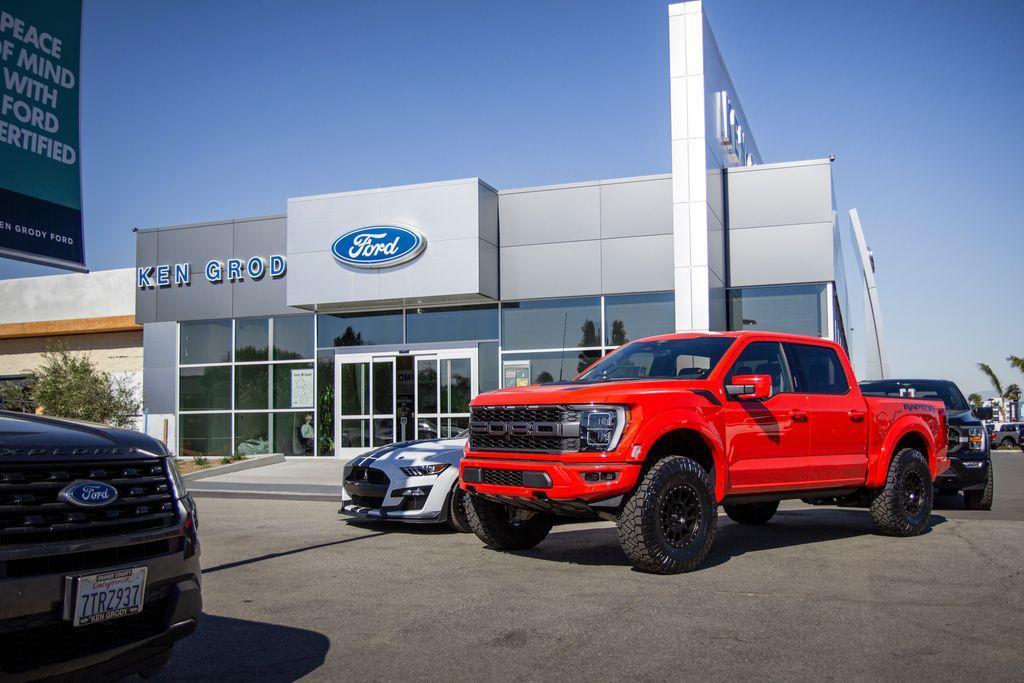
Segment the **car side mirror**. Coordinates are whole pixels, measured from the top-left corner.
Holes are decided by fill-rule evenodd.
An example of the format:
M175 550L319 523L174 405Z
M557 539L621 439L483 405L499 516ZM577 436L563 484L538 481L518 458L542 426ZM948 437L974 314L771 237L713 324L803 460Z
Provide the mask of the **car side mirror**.
M772 397L772 378L768 375L737 375L732 378L732 382L726 386L726 395L742 400L762 400Z
M990 406L978 406L972 409L974 416L981 420L993 420L993 408Z

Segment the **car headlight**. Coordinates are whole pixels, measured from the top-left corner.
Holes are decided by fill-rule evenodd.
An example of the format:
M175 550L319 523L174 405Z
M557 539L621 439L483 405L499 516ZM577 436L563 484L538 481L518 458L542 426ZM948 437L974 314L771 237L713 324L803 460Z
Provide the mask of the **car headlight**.
M439 474L449 467L449 464L429 464L425 465L408 466L400 468L403 473L408 476L424 476L437 475Z
M616 448L623 432L628 416L628 409L622 406L578 406L573 408L580 412L580 451L610 451Z

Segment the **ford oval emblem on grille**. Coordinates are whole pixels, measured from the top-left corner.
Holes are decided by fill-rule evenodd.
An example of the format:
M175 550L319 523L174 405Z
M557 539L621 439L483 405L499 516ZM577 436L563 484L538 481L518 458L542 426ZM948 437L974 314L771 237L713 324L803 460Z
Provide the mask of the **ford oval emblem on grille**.
M426 239L422 232L410 226L390 225L379 225L352 230L337 238L332 245L331 250L336 260L344 264L361 268L386 268L410 261L418 256L426 248Z
M113 503L118 497L117 489L111 485L101 482L86 480L79 480L72 483L61 490L58 495L58 499L82 507L99 507Z

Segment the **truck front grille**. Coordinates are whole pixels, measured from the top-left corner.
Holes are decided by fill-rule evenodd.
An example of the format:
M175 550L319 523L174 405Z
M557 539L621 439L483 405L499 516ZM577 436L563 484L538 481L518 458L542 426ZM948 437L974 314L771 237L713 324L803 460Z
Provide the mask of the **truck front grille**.
M39 463L11 462L0 464L0 546L42 543L100 537L173 526L177 523L177 512L164 460L150 458L139 460L116 460L85 462L72 461ZM116 488L119 496L112 504L93 508L80 507L58 499L59 491L78 479L104 482Z
M523 487L523 470L512 470L483 468L481 471L481 483L490 485L509 486Z
M476 451L515 452L575 452L580 450L580 418L578 412L561 406L535 407L503 406L472 407L470 426L470 450Z

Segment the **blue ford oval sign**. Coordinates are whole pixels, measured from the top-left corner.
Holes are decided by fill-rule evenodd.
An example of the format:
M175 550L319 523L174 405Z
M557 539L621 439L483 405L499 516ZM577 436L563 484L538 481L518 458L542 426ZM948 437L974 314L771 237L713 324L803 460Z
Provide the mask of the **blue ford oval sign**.
M384 268L393 266L415 259L426 248L426 237L417 229L409 226L389 225L379 225L360 228L346 233L335 240L331 249L334 256L340 263L361 268Z
M86 480L80 480L72 483L61 490L58 495L58 499L83 507L97 507L107 505L114 502L118 496L117 488L102 482Z

